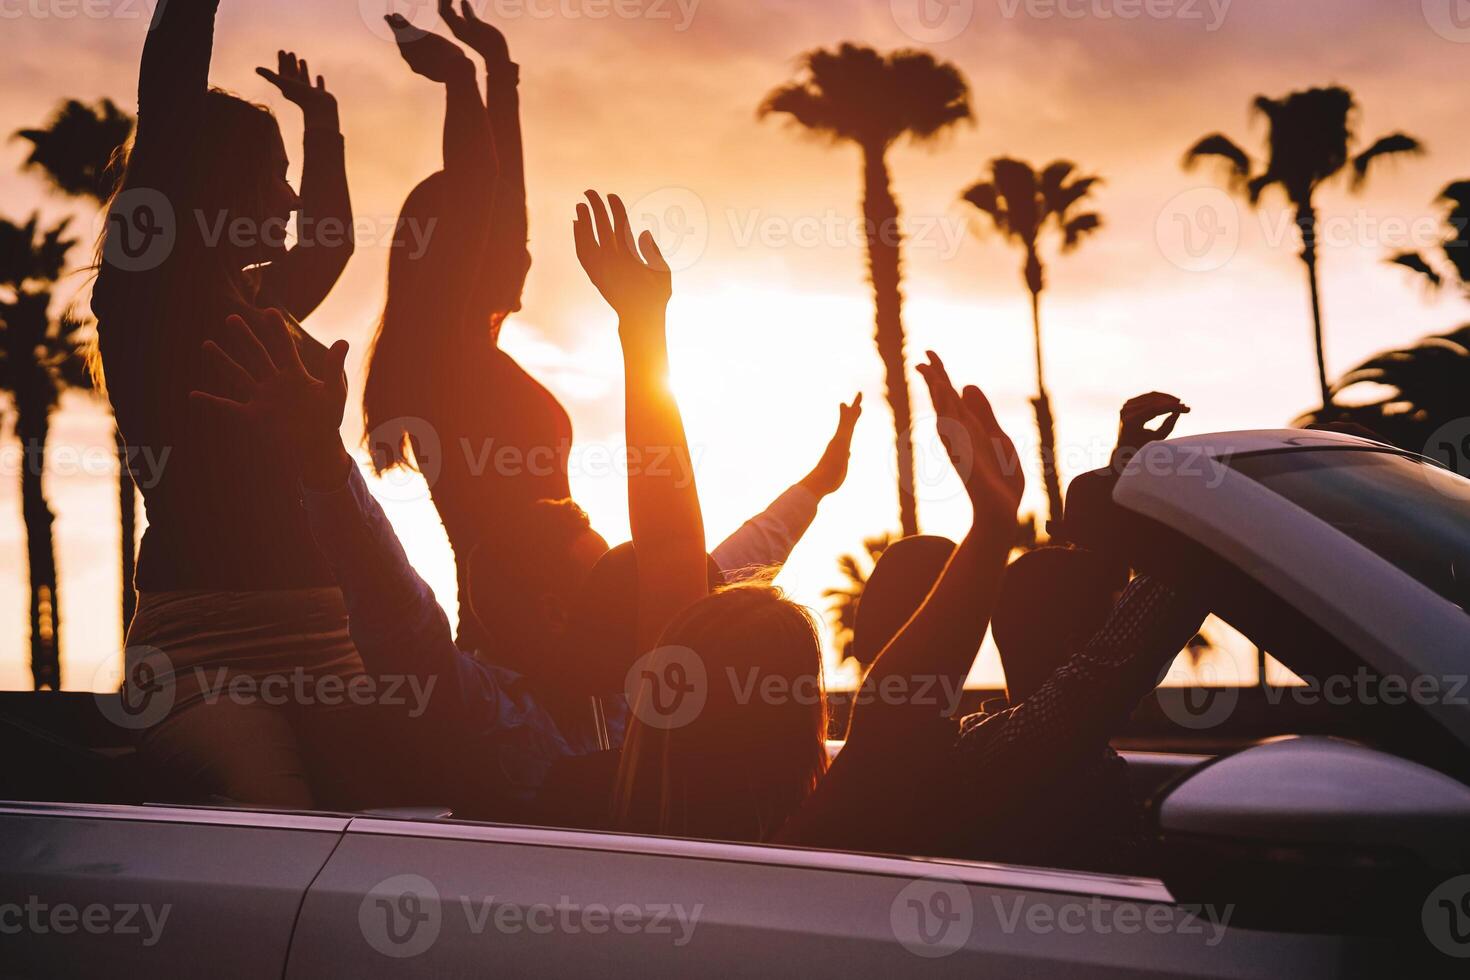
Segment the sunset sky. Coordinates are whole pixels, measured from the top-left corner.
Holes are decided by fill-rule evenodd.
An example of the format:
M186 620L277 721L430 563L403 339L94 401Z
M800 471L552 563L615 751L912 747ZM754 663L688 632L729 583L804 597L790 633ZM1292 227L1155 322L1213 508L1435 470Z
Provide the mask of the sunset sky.
M572 209L585 187L621 192L637 222L650 224L677 268L670 323L675 383L691 437L710 538L716 541L811 468L836 423L838 401L866 393L848 485L828 501L780 580L796 597L822 611L821 590L837 581L836 555L897 524L890 417L883 399L860 233L858 152L818 143L754 113L765 92L791 77L800 51L850 40L885 49L920 46L955 64L969 80L977 120L932 147L897 146L889 159L910 240L903 255L910 361L936 348L957 380L982 385L1034 471L1030 315L1017 253L981 226L958 197L994 155L1070 160L1105 179L1094 200L1106 226L1076 254L1050 261L1043 310L1046 351L1064 477L1104 462L1122 400L1152 388L1174 392L1194 407L1179 433L1282 426L1316 398L1307 294L1293 230L1277 197L1254 213L1229 201L1210 170L1184 173L1180 156L1200 136L1220 129L1256 153L1265 130L1248 112L1252 97L1337 82L1353 89L1362 141L1402 129L1424 141L1427 156L1387 161L1360 196L1338 183L1323 190L1322 280L1331 374L1375 351L1452 327L1466 317L1462 299L1430 296L1386 255L1433 246L1443 232L1434 196L1450 180L1470 176L1464 80L1470 25L1455 0L681 0L482 0L475 7L504 30L520 67L534 263L521 312L508 323L503 344L565 401L576 426L572 489L610 541L627 538L626 485L606 453L621 440L621 365L612 315L579 270L571 246ZM380 18L390 8L436 29L432 4L360 0L222 0L211 81L275 107L298 168L301 118L253 69L292 47L323 75L340 101L355 211L368 229L340 285L306 325L319 339L351 341L348 438L358 440L362 358L382 303L389 237L403 195L438 164L443 95L400 62ZM92 689L118 652L116 520L107 413L73 395L55 419L48 487L57 516L66 687ZM43 122L59 99L110 97L131 111L151 0L0 0L0 134ZM24 556L15 444L5 442L0 468L0 689L27 689ZM452 608L453 574L447 544L422 486L397 482L382 493L416 564ZM964 496L933 440L926 396L913 376L920 442L920 520L927 532L961 533ZM28 143L0 141L0 214L74 214L85 238L97 221L17 170ZM999 680L988 653L973 680ZM1039 502L1039 477L1031 473L1027 507ZM85 283L78 274L60 292L65 299Z

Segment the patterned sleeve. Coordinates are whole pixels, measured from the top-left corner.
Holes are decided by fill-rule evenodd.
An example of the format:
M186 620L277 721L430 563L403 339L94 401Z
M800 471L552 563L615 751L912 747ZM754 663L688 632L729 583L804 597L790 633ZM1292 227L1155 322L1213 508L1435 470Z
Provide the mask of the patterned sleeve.
M1198 629L1205 615L1198 603L1184 599L1162 583L1140 575L1125 590L1107 622L1079 653L1056 671L1029 699L1001 713L964 719L956 749L965 779L990 781L1009 767L1023 767L1018 774L1096 757L1142 697L1154 687L1169 664Z

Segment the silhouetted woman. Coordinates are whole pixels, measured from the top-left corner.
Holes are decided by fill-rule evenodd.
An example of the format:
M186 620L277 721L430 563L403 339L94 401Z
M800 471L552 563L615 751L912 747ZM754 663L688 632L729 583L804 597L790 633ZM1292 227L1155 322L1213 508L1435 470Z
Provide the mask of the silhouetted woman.
M288 160L278 125L269 110L208 85L217 0L172 0L160 6L144 47L140 74L138 125L99 246L99 271L94 291L101 364L117 422L137 460L150 453L162 472L155 482L143 478L148 468L133 469L148 510L135 582L141 599L128 635L130 669L148 652L148 676L130 676L125 690L144 730L142 751L194 793L257 803L300 807L312 802L295 737L282 710L247 682L232 695L212 686L246 674L247 680L358 674L362 667L347 634L345 610L328 568L311 541L293 477L264 464L269 457L251 436L190 413L186 396L202 379L201 342L221 334L230 313L275 305L300 319L314 310L331 290L352 251L352 220L335 99L292 53L280 52L278 71L257 70L304 112L305 156L300 196L286 180ZM324 349L298 329L297 340L310 363L319 363ZM297 247L286 248L286 228L293 213L299 216Z
M467 650L489 646L480 618L465 613L470 555L480 543L495 541L498 526L537 501L569 498L567 459L572 436L571 420L558 400L497 346L503 320L518 309L530 262L518 94L519 67L511 61L503 34L477 18L467 2L458 15L447 0L441 0L440 13L453 34L484 58L486 81L485 113L493 136L493 151L461 168L446 167L418 184L404 202L390 259L387 302L370 357L364 400L364 418L375 468L380 471L408 465L424 473L455 555L461 608L458 643ZM482 247L471 252L457 246L453 225L469 220L486 235ZM445 119L445 147L461 139L464 122L451 113ZM405 39L414 33L404 20L398 28ZM524 668L508 650L508 666Z

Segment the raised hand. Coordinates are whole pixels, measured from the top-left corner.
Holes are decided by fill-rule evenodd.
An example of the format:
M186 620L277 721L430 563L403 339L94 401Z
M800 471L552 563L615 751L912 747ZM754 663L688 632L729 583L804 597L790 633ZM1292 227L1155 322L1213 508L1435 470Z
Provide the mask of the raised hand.
M845 481L848 471L851 447L855 426L862 411L862 394L858 393L850 404L839 405L839 419L837 429L815 467L800 483L819 498L835 492Z
M1152 441L1168 438L1182 414L1190 412L1190 408L1174 396L1159 392L1152 392L1129 399L1121 408L1118 440L1110 458L1110 466L1119 472L1143 446ZM1151 430L1146 427L1147 423L1161 416L1167 416L1156 429Z
M590 189L586 194L589 204L579 204L573 230L577 256L589 278L620 318L620 329L625 341L633 338L645 328L662 329L664 314L672 293L671 272L651 234L646 230L635 242L624 204L617 195L609 195L612 218L599 195Z
M956 391L941 360L933 351L928 351L928 363L918 365L917 370L927 383L938 420L937 429L951 461L964 484L975 511L976 521L1008 536L1013 533L1016 513L1024 490L1025 480L1014 444L998 423L988 401L978 387L967 385L962 395Z
M338 340L327 352L323 377L316 377L305 368L289 326L281 312L273 309L253 314L250 322L235 314L227 318L225 342L229 350L210 340L204 344L205 359L218 371L219 390L190 392L191 401L203 410L217 413L279 442L289 450L304 473L315 464L330 464L342 454L339 431L344 413L347 385L343 366L348 349L347 341Z
M455 38L467 45L484 59L488 67L493 68L509 64L510 58L506 38L498 28L480 19L468 0L461 0L458 14L455 10L453 0L439 0L438 8L441 17Z
M264 67L257 67L256 73L274 85L286 99L301 108L307 127L328 126L335 128L339 125L336 98L327 90L323 76L317 74L314 85L306 59L297 59L295 52L278 51L278 63L276 72Z
M414 72L435 82L446 83L460 77L474 78L474 65L459 47L447 39L415 27L403 16L397 13L386 15L385 20L393 31L400 55Z

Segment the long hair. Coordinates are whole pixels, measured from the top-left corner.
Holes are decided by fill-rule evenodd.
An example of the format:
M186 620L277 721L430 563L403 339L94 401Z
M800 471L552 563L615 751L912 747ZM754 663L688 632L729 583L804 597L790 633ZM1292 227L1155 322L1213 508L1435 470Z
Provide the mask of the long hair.
M696 660L704 701L694 717L658 719L649 713L649 688L630 693L633 711L623 746L613 806L616 825L635 832L757 842L771 838L811 794L828 767L825 746L827 723L819 634L811 614L768 583L750 582L725 586L689 607L668 626L649 662L655 674L672 660Z
M237 251L211 246L203 237L193 234L201 225L227 230L230 221L240 218L260 220L264 212L264 191L273 163L272 144L281 142L278 123L270 109L214 87L206 93L200 130L193 143L193 158L170 164L188 176L171 189L176 235L174 248L168 259L177 272L169 279L185 293L161 298L174 309L200 316L211 315L221 303L254 306L257 278L239 266ZM141 173L162 166L154 161L137 159L134 135L115 153L113 169L120 175L104 207L107 217L95 247L94 268L100 271L107 261L107 243L115 232L114 219L127 220L114 212L124 192L143 189ZM100 363L93 358L94 376L102 383Z

